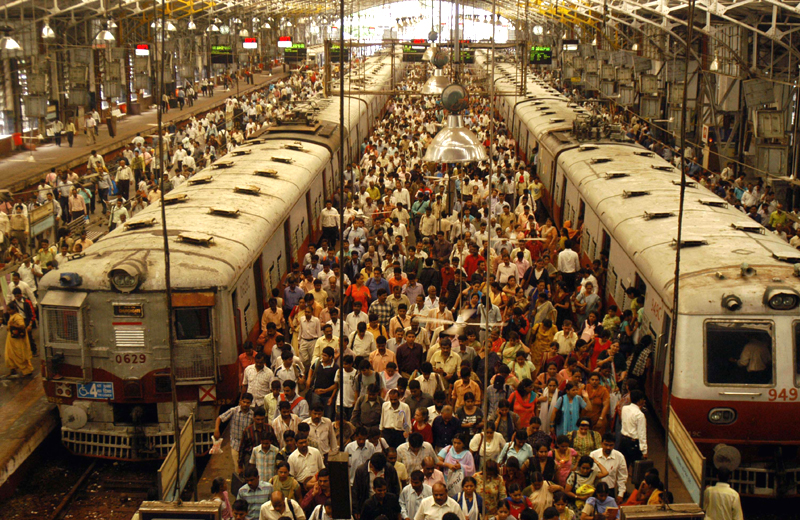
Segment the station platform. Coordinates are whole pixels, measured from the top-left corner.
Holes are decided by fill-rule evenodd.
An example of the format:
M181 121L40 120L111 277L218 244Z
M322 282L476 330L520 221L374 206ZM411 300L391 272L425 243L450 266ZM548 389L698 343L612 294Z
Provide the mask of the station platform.
M62 146L58 147L53 143L38 145L35 151L20 151L12 155L3 157L0 163L0 188L18 192L34 185L53 168L73 168L86 164L91 150L96 150L101 155L116 151L122 146L131 142L138 132L144 136L155 132L157 124L157 110L149 109L136 116L127 115L118 121L116 137L111 137L105 124L100 125L96 143L90 144L87 136L81 132L75 135L73 148L69 147L65 136L62 140ZM192 107L185 106L183 110L174 108L163 114L163 122L165 126L172 121L182 121L224 105L226 99L236 93L245 94L261 88L288 75L277 68L269 73L258 73L253 75L254 85L247 85L240 79L238 90L235 84L229 91L219 86L215 89L213 98L200 95Z
M219 476L225 478L230 490L230 480L235 468L230 455L229 434L227 429L223 433L223 453L218 455L210 455L207 463L198 478L198 500L211 499L211 494L210 490L212 481ZM654 467L658 470L662 480L665 474L666 462L664 431L658 421L648 414L648 439L649 457L654 463ZM693 501L690 494L684 485L674 467L670 463L669 474L669 490L673 495L675 503L692 503ZM627 494L633 491L633 485L629 478Z
M9 370L5 367L4 348L0 348L0 436L3 440L0 444L0 497L10 494L18 483L14 479L14 474L37 448L60 423L56 406L47 401L41 379L41 357L33 357L34 373L28 377L8 378ZM5 345L6 327L0 328L0 345Z

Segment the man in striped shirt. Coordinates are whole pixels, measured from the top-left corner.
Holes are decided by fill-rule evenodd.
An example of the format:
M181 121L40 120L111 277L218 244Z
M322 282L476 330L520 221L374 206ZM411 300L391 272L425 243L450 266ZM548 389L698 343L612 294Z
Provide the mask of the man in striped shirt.
M230 441L232 458L234 465L238 465L239 461L239 451L241 447L241 443L244 430L253 422L254 413L250 406L254 397L249 393L243 393L238 407L233 407L219 416L216 421L214 437L219 440L222 436L220 429L221 423L231 421Z

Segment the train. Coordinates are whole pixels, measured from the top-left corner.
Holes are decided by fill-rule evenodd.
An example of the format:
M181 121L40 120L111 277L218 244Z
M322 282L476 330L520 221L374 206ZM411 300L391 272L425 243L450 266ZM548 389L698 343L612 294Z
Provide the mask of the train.
M366 93L344 96L345 142L339 142L340 98L319 98L300 108L312 115L313 125L291 124L277 126L236 148L164 196L169 241L178 406L180 420L195 414L195 453L204 455L211 447L215 421L221 407L234 404L239 392L237 363L243 342L259 334L260 318L273 287L279 287L294 262L301 262L309 246L321 236L320 212L338 187L340 153L347 165L361 156L360 145L384 112L389 96L371 92L387 92L402 76L401 68L392 69L390 53L382 52L366 60L365 80L357 86ZM161 209L158 202L146 208L93 245L43 277L39 284L44 387L48 400L57 405L62 420L61 437L63 445L75 454L108 459L137 460L164 458L173 444L173 417Z
M715 482L715 461L734 469L732 484L742 495L777 497L798 496L800 428L800 252L698 183L687 181L682 231L679 309L673 307L678 216L681 172L658 155L628 139L618 128L602 125L592 128L592 110L574 103L530 71L525 95L497 95L496 106L518 143L520 153L530 160L538 153L538 174L544 186L543 202L559 230L568 221L575 227L582 222L579 250L583 266L602 258L607 265L603 304L626 309L631 305L626 289L633 288L644 297L641 331L653 337L655 349L645 389L655 414L662 422L671 414L678 419L698 451L692 461L674 461L684 478L695 468L694 478L682 479L698 501L704 486ZM519 92L521 76L513 63L497 64L497 92ZM667 407L671 324L678 314L670 411ZM735 366L755 350L762 363L751 363L747 370ZM477 61L486 67L485 53Z

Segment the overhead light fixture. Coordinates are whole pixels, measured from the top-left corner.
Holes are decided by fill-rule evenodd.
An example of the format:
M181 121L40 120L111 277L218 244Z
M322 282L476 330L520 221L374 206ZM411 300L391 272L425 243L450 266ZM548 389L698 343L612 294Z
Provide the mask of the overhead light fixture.
M219 32L224 35L226 35L230 33L230 28L227 24L223 24L223 25L219 27Z
M715 54L712 62L709 67L709 70L715 72L719 70L719 62L718 58Z
M272 29L272 27L269 22L265 22L263 26L263 28L268 30L271 29Z
M638 51L639 49L638 43L634 43L632 47L633 52L634 51Z
M100 31L94 39L94 43L104 45L104 44L114 42L116 39L112 33L108 29L107 25L106 23L104 29Z
M206 31L210 33L219 33L220 31L219 27L214 23L212 23L207 27Z
M107 27L110 29L117 28L118 26L116 22L112 19L109 19L108 22Z
M425 62L430 62L432 59L434 55L435 49L436 51L435 44L431 43L427 48L423 54L421 60Z
M439 163L455 163L480 162L488 159L486 149L473 133L465 126L463 115L448 115L446 126L438 132L426 151L423 161Z
M244 37L242 38L249 37L249 35L250 35L248 30L244 28L242 28L239 32L239 37Z
M543 27L540 25L536 25L538 26L534 26L533 30L533 34L538 35L542 35L543 33Z
M293 25L291 21L287 21L286 26L287 27L292 27Z
M7 35L0 38L0 51L16 51L21 50L21 47L17 41L12 37ZM6 28L4 32L11 32L10 28Z
M197 27L191 16L187 26L187 28L188 30L193 31L197 29Z
M597 39L596 37L592 40L591 44L596 47L597 45Z
M43 40L51 40L56 38L56 35L53 29L49 25L49 21L46 20L41 32L41 36Z
M230 21L232 22L230 23L235 24L240 24L242 23L240 19L237 17L236 17Z
M424 95L440 95L447 86L451 84L450 79L445 76L443 70L436 68L433 74L425 83L422 88L421 93Z

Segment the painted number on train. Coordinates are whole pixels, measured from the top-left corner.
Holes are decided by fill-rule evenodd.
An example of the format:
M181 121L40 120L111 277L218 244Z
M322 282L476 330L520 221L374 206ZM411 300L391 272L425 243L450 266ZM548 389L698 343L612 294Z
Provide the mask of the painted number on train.
M113 399L114 395L113 382L89 382L91 383L79 384L77 386L77 394L79 398L88 399Z
M146 362L146 354L116 354L115 361L119 364L140 364Z
M769 401L796 401L798 398L798 390L795 388L791 388L787 393L787 389L784 388L779 391L776 389L770 389L768 393L769 397Z

